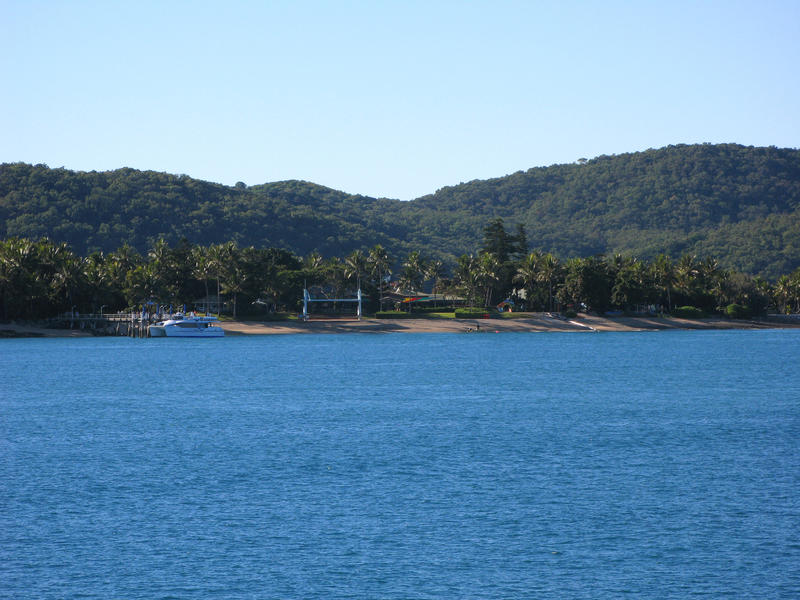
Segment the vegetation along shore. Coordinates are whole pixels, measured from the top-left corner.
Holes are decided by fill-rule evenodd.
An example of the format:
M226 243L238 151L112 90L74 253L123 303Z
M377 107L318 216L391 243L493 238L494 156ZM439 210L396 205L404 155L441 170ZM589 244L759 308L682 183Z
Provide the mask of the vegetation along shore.
M484 224L499 216L512 228L523 225L533 248L542 248L561 258L621 254L651 261L661 252L676 258L685 255L714 256L723 267L774 280L800 266L800 149L695 143L534 168L491 179L470 181L444 187L409 202L350 194L305 181L282 181L248 186L243 183L228 186L179 175L126 168L102 172L83 172L22 163L0 164L0 239L48 237L55 242L66 242L78 255L87 256L96 251L108 253L127 245L144 254L161 238L174 248L184 238L193 244L207 246L233 240L241 247L282 248L300 257L317 251L324 256L343 256L380 245L398 260L414 251L449 265L480 247Z
M65 243L15 238L0 242L0 315L6 331L24 332L20 322L80 323L79 314L148 313L189 310L220 311L229 332L376 331L445 331L638 330L672 328L793 326L792 317L766 319L768 314L791 315L800 312L800 267L773 282L719 267L717 260L685 255L676 260L661 254L653 262L622 255L561 259L550 253L530 249L523 227L509 234L500 218L485 225L483 246L474 254L463 254L451 267L413 251L398 262L378 244L367 253L357 250L344 257L323 257L316 252L302 258L280 248L240 248L233 242L201 247L185 241L173 247L159 239L145 256L126 246L108 254L96 252L84 257L74 253ZM321 302L310 323L297 320L305 289L310 289ZM365 319L354 324L354 308L336 300L354 296L361 289ZM27 331L41 334L48 328L29 325ZM323 326L318 320L333 320Z
M361 314L374 330L466 327L462 323L504 313L495 330L511 327L537 329L572 327L571 321L590 325L588 318L649 320L636 329L658 328L681 319L725 319L738 322L800 312L800 150L704 144L678 146L532 169L495 179L463 183L408 202L350 195L302 181L226 186L174 175L129 169L86 173L18 163L0 165L0 324L46 322L51 327L108 329L96 320L76 319L76 315L138 314L142 317L181 310L215 313L233 321L268 322L272 330L320 330L319 323L297 323L305 293L315 300L312 317L353 317L356 311L353 301L361 293ZM369 329L339 324L329 329Z

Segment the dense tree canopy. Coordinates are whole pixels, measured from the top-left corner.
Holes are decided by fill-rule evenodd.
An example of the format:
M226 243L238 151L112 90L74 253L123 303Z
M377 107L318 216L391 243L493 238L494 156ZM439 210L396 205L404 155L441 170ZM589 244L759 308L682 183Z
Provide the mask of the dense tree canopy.
M462 254L452 269L416 250L394 258L379 244L366 253L356 250L343 258L313 252L303 259L282 248L240 247L233 241L205 246L194 245L184 239L173 245L160 238L143 254L126 245L110 253L95 252L84 257L73 252L67 244L46 239L11 238L0 242L0 320L43 318L66 312L108 312L138 309L151 304L178 307L215 296L225 297L231 316L299 310L304 287L312 289L316 298L352 297L360 288L366 300L366 312L383 309L387 291L414 296L433 292L485 310L509 300L519 311L590 310L602 313L610 310L671 312L675 306L688 306L707 313L733 311L734 316L760 315L767 311L800 312L800 268L782 275L775 284L721 267L715 259L686 254L676 260L661 254L652 262L621 254L570 258L562 263L555 255L537 250L522 252L519 233L510 237L502 222L494 219L486 228L485 246L476 254ZM388 282L393 262L402 264L390 286Z
M379 244L398 259L415 250L453 267L457 257L481 247L487 225L501 218L512 233L508 236L517 240L524 226L524 246L545 249L560 259L618 253L652 261L658 254L716 256L722 267L774 279L800 266L800 150L757 148L729 144L676 146L522 171L500 178L459 184L410 202L354 196L306 182L287 181L248 187L241 183L231 187L163 173L125 169L107 172L76 172L20 163L0 165L0 237L47 238L68 244L81 256L97 251L111 252L125 244L145 254L159 238L174 247L184 237L189 243L208 246L234 240L239 246L284 248L302 257L316 251L324 255L346 256L357 249L365 253Z

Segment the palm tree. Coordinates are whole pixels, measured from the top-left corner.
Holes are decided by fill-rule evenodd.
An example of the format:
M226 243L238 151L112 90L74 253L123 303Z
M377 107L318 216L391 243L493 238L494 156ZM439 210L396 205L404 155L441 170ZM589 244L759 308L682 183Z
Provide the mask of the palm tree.
M676 286L686 297L691 297L696 286L696 283L700 273L700 268L696 256L685 254L679 260L675 268L675 278Z
M472 255L463 254L457 260L455 279L457 284L467 298L467 304L471 306L473 304L479 281L479 269L478 260Z
M111 260L101 252L94 252L86 259L85 268L85 279L91 299L93 308L106 306L120 308L120 300L121 290L115 287Z
M425 276L429 279L433 281L433 285L432 292L435 298L441 278L445 275L444 265L441 260L431 260L426 266ZM436 300L434 300L435 306L436 304Z
M61 257L55 269L52 280L53 291L55 296L64 294L65 305L72 306L75 301L76 291L86 284L86 259L82 257L78 257L71 254Z
M15 292L13 284L14 274L16 267L14 260L12 249L12 240L0 241L0 297L2 297L2 316L3 320L8 319L8 298Z
M237 297L244 287L245 281L247 275L241 264L241 253L235 241L229 241L222 245L219 251L219 262L218 296L220 282L224 292L233 296L233 317L236 318L237 305Z
M306 288L312 285L322 284L325 276L325 261L321 254L316 250L303 259L303 268Z
M374 247L369 251L368 260L371 275L376 278L379 290L379 304L380 310L383 310L384 273L390 274L390 259L386 250L379 244Z
M78 257L71 251L66 243L55 245L43 241L40 245L43 264L50 274L49 286L52 297L58 303L58 298L63 296L63 301L67 308L74 305L76 289L86 284L86 258Z
M725 303L725 293L726 283L730 275L728 271L721 269L717 260L711 257L707 257L701 261L699 269L699 280L705 293L709 293L713 295L716 304Z
M126 273L126 282L124 292L127 301L129 305L135 306L140 300L154 297L157 293L160 284L160 280L152 263L145 263L137 266Z
M796 312L800 307L800 267L789 275L782 275L775 284L773 291L774 302L781 313L788 314L793 310Z
M776 306L782 314L788 313L787 309L792 295L792 289L791 280L788 275L782 275L775 284L773 293Z
M237 300L238 296L244 289L249 274L242 264L241 255L240 251L234 242L228 242L225 246L224 252L225 256L225 261L222 273L223 278L222 283L225 293L232 296L233 304L232 315L235 320L237 316Z
M221 282L227 263L227 254L228 250L225 244L212 244L207 249L207 259L209 263L209 270L216 279L217 285L217 315L219 318L221 309L220 296Z
M403 268L401 274L401 286L412 292L419 291L422 287L424 279L426 267L426 262L418 251L412 251L406 260L403 264Z
M135 249L126 243L115 251L108 255L108 269L112 284L116 289L122 291L126 285L126 274L142 262L142 257Z
M643 264L635 259L631 258L624 261L614 276L614 281L611 293L611 300L614 305L623 310L628 310L644 303L647 293L646 272Z
M346 285L345 268L341 260L337 257L332 257L324 262L323 269L325 276L325 282L330 288L331 294L334 298L340 298ZM338 303L334 302L333 307L334 312L338 310Z
M368 265L367 258L361 250L355 250L348 255L344 261L344 276L349 281L356 280L359 288L362 275L366 274Z
M602 257L594 256L583 258L571 258L566 262L564 281L557 294L563 304L574 304L576 310L580 310L581 304L585 304L588 309L602 313L608 308L613 280L611 269L608 264Z
M561 272L561 267L559 259L550 253L542 255L539 265L537 283L547 283L549 303L549 310L552 312L554 308L554 295L553 288Z
M0 245L0 284L3 294L3 315L4 319L32 316L34 298L45 297L48 283L43 280L40 246L50 243L43 239L38 245L27 239L21 238L12 238Z
M790 297L794 304L794 312L800 312L800 266L790 274L791 293Z
M479 257L479 278L485 290L484 301L484 306L487 307L491 305L493 288L493 284L499 281L499 275L501 264L495 255L490 253L482 253Z
M125 271L126 271L141 263L142 258L138 252L133 247L126 243L109 256Z
M168 243L163 238L159 238L153 245L147 253L147 258L152 269L152 273L156 280L156 285L152 292L153 296L160 300L170 295L170 300L178 301L172 292L174 288L173 282L175 269L172 252Z
M537 251L532 251L521 260L512 281L521 283L525 292L528 309L532 308L535 294L535 287L539 280L540 263L542 256L541 252Z
M205 292L205 297L206 309L208 309L209 293L208 280L213 276L215 272L209 249L209 248L201 246L194 246L191 251L192 269L192 276L204 282Z
M169 245L163 238L159 238L153 245L146 255L157 273L165 270L169 268L171 259L171 254Z
M669 314L672 310L671 301L671 290L676 282L676 269L670 258L664 254L659 254L652 265L651 268L655 285L666 294L667 304L667 311Z
M305 268L312 270L316 270L321 268L324 262L324 260L322 256L319 252L315 250L304 259Z

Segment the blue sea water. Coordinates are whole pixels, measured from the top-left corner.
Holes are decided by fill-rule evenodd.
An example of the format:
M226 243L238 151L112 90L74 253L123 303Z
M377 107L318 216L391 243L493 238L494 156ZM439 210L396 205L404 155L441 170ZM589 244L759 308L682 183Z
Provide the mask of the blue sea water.
M628 333L317 335L141 340L122 338L1 340L0 344L0 598L533 598L800 598L800 331L632 332Z

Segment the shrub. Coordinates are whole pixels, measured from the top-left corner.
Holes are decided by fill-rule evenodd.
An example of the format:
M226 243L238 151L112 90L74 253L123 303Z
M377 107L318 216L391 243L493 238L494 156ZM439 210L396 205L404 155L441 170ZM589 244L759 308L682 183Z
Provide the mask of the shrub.
M453 310L443 304L440 306L411 306L411 313L428 313L449 312Z
M491 314L489 311L481 309L469 308L471 309L457 309L454 314L456 319L473 319L488 318Z
M733 303L726 306L725 311L726 316L733 319L745 319L751 317L751 311L749 306Z
M674 307L671 314L676 317L683 318L701 318L704 316L704 312L700 309L696 307L690 306L683 306L681 307Z
M380 311L375 313L375 318L380 319L401 319L418 318L418 315L417 315L403 311Z
M567 318L576 318L577 316L577 312L573 310L570 309L563 312L563 316Z

